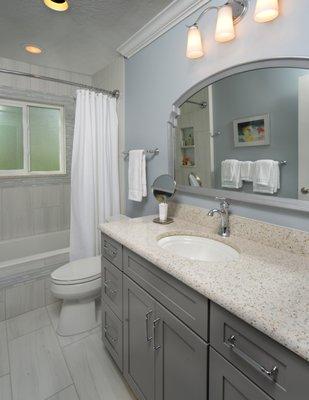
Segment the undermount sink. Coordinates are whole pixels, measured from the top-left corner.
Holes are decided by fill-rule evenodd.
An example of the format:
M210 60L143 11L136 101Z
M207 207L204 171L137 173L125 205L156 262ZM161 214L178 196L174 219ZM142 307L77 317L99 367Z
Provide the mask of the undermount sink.
M158 245L162 248L168 250L176 255L184 257L193 260L219 262L236 261L239 257L239 252L234 249L234 248L219 241L199 236L177 235L173 235L162 238L158 240Z

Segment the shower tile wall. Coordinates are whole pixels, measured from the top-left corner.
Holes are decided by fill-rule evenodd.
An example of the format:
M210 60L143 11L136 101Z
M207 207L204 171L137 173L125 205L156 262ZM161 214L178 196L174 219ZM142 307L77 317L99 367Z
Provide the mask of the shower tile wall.
M22 181L17 179L12 179L8 182L0 179L0 240L8 240L28 236L64 230L69 229L70 209L70 189L69 176L65 177L31 178L31 182L27 178ZM57 101L65 101L66 107L67 155L68 163L67 167L68 173L71 155L74 115L74 105L72 98L76 92L76 87L57 83L0 73L0 84L1 96L11 98L27 98L33 101L48 102L49 97L52 102ZM11 69L29 73L34 73L92 85L92 76L59 70L51 68L37 66L0 57L0 68ZM59 96L59 100L55 96Z
M7 240L27 236L64 230L69 229L70 209L70 183L63 184L55 184L36 186L24 186L0 188L0 240Z

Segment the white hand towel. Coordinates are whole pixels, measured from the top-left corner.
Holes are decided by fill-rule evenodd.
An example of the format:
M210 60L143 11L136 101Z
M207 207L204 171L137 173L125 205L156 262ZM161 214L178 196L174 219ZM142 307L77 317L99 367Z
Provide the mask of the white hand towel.
M277 193L280 188L280 169L278 161L270 160L259 160L254 163L253 186L253 191L261 193L273 194Z
M251 161L242 161L240 162L241 166L241 179L244 181L248 182L252 182L253 181L254 163Z
M142 201L142 198L147 196L146 166L146 158L144 150L130 150L129 153L128 183L129 188L128 192L128 196L129 200L140 202Z
M241 166L240 161L232 159L228 159L221 162L221 183L222 187L232 188L236 189L241 188L243 183L241 179Z

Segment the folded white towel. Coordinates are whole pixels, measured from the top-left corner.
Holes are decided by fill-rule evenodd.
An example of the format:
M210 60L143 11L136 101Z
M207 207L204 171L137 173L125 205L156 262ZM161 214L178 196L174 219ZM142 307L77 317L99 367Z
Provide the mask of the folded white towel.
M240 162L241 168L241 179L244 181L251 182L253 181L254 163L255 162L249 161L242 161Z
M228 159L221 162L221 183L222 187L232 188L236 189L241 188L243 183L241 177L241 165L240 161L232 159Z
M253 186L253 191L263 193L273 194L277 193L280 188L280 169L278 161L270 160L259 160L254 163Z
M130 150L129 153L128 183L129 188L128 192L128 196L129 200L141 202L142 198L147 196L146 166L146 158L144 150Z

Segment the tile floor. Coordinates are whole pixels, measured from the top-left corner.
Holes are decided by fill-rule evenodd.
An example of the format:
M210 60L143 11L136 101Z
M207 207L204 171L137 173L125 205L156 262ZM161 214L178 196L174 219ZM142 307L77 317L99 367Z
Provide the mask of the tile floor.
M136 400L113 362L104 348L101 339L101 326L91 331L70 337L60 337L56 332L57 320L60 308L60 303L55 303L48 306L31 311L0 323L0 400Z

